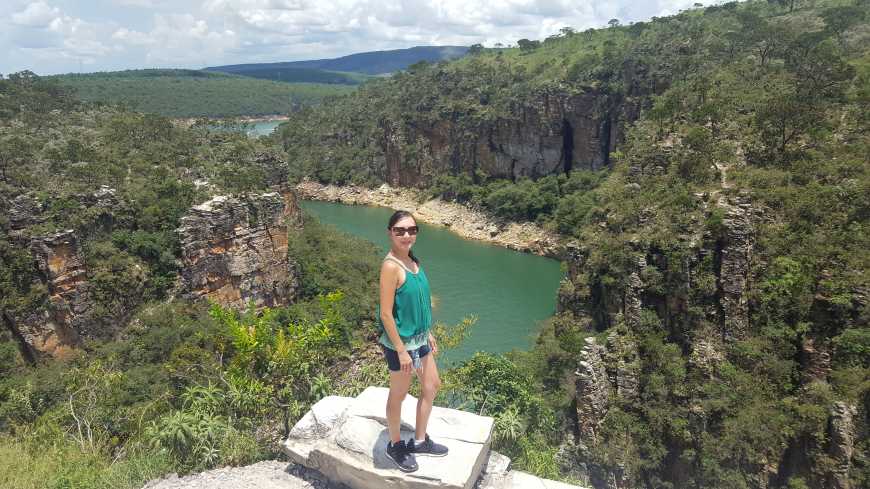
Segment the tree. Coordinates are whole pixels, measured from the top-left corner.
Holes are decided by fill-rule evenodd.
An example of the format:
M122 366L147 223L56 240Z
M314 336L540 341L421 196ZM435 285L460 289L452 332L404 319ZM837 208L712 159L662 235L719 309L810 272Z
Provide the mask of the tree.
M822 98L833 101L841 97L845 83L855 77L855 69L852 65L845 61L832 41L828 40L817 42L817 37L811 33L805 36L803 43L797 42L786 60L786 65L796 76L798 89L802 96L808 98Z
M615 18L611 18L607 23L611 29L619 26L620 25L620 21L617 19Z
M521 51L531 51L535 49L540 46L540 41L533 41L526 39L521 39L516 42Z
M760 65L765 67L772 58L782 53L784 47L788 45L792 36L791 32L777 24L770 23L753 12L745 11L741 11L739 15L739 19L743 26L741 32L743 37L748 40L748 45L753 47L758 56Z
M797 0L768 0L768 3L783 6L788 6L789 10L790 13L794 10Z
M827 9L822 12L821 16L825 22L827 31L835 35L842 46L845 44L844 34L849 28L862 22L865 16L865 10L857 6L841 6Z
M477 44L474 44L469 47L468 54L473 55L471 56L477 55L483 52L483 45L479 43L475 43Z
M23 166L27 159L31 156L32 144L22 126L11 126L0 128L0 179L5 183L10 183L11 174L12 170Z
M226 328L234 355L226 376L263 382L268 387L273 402L284 414L284 437L289 433L289 424L294 407L298 408L299 401L316 401L310 397L317 389L312 389L314 379L328 368L342 346L347 347L347 323L342 311L344 296L340 291L318 297L323 317L317 321L303 320L284 325L279 324L276 310L266 308L258 314L252 309L242 315L216 304L210 309L210 315Z

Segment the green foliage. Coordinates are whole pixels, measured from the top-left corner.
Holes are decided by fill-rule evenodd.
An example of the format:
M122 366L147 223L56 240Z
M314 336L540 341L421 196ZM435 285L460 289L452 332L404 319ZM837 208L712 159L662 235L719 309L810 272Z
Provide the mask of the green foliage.
M343 303L348 315L347 321L356 324L365 321L370 322L374 320L377 297L377 275L380 265L379 250L370 242L348 235L321 223L307 213L304 218L305 225L301 233L290 233L287 253L297 261L301 275L301 298L310 300L320 295L340 290L344 295Z
M437 322L432 326L432 333L438 340L439 353L446 354L460 345L469 335L472 327L476 324L477 317L472 315L465 317L457 324L450 326Z
M175 463L184 470L203 470L223 465L243 465L256 461L261 455L252 434L236 429L237 420L222 416L223 404L229 402L221 390L210 385L206 387L188 387L182 395L184 402L183 408L169 413L154 421L146 428L144 436L153 448L166 452Z
M211 74L224 73L246 77L296 84L304 83L308 84L339 85L357 85L373 77L361 73L333 71L314 68L267 63L260 64L237 65L226 67L209 68L205 73Z
M551 436L555 427L554 413L547 407L539 393L535 390L533 378L505 357L478 352L471 358L445 374L445 390L450 403L459 408L485 415L494 415L496 419L496 449L504 451L510 456L514 457L524 452L522 444L516 444L535 432Z
M83 101L110 104L123 104L135 110L159 114L168 117L227 117L287 114L302 107L318 104L326 98L351 92L353 88L347 85L337 85L321 80L294 80L271 81L269 76L265 80L229 74L188 70L127 70L129 71L85 74L72 74L49 77L52 81L73 92ZM334 75L346 79L344 75Z
M851 329L847 329L837 336L833 338L832 342L836 351L835 357L838 364L846 366L862 367L866 369L870 368L870 329L864 328L855 328Z
M137 450L122 459L114 462L98 455L82 452L73 444L60 439L48 444L38 438L24 441L13 439L5 435L0 435L0 487L22 489L138 489L145 482L159 477L171 470L171 466L166 456Z

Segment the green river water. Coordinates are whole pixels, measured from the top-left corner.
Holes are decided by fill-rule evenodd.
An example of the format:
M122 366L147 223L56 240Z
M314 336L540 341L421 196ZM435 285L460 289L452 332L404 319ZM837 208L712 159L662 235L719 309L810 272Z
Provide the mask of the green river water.
M518 349L529 350L542 321L554 314L557 290L561 276L560 263L555 260L534 255L521 253L478 241L464 239L442 227L418 223L421 230L413 250L427 273L436 303L433 320L450 325L458 323L464 316L475 315L478 319L468 339L458 348L449 354L449 361L458 361L470 357L476 350L497 353ZM392 211L386 208L365 206L355 206L315 201L302 201L301 206L324 223L331 224L343 231L372 241L386 252L388 248L388 239L385 233L386 224Z
M281 123L286 122L283 120L274 120L272 121L257 121L252 123L252 128L248 132L248 136L262 136L271 134Z

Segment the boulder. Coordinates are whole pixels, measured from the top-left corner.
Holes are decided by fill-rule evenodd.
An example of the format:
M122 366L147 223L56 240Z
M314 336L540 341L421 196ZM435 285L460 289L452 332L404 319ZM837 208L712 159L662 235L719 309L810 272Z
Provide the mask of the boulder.
M388 437L385 415L385 409L388 392L387 388L369 387L356 398L330 396L319 401L294 427L284 445L285 452L296 462L319 471L331 481L345 484L355 489L383 489L390 488L413 489L471 489L476 483L489 456L493 418L441 407L434 407L429 421L428 432L432 437L449 448L449 454L442 458L418 457L419 470L412 473L401 473L387 457L384 452ZM402 406L402 439L409 439L413 434L417 399L408 395Z

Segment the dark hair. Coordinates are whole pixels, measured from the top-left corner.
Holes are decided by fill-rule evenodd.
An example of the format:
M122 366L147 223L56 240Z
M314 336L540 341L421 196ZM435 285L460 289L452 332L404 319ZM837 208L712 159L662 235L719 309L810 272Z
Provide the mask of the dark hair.
M402 210L398 210L393 213L388 222L387 230L391 230L394 225L401 219L408 217L412 218L416 225L416 219L410 212ZM411 250L409 250L409 256L415 263L419 264L419 260L415 256Z

